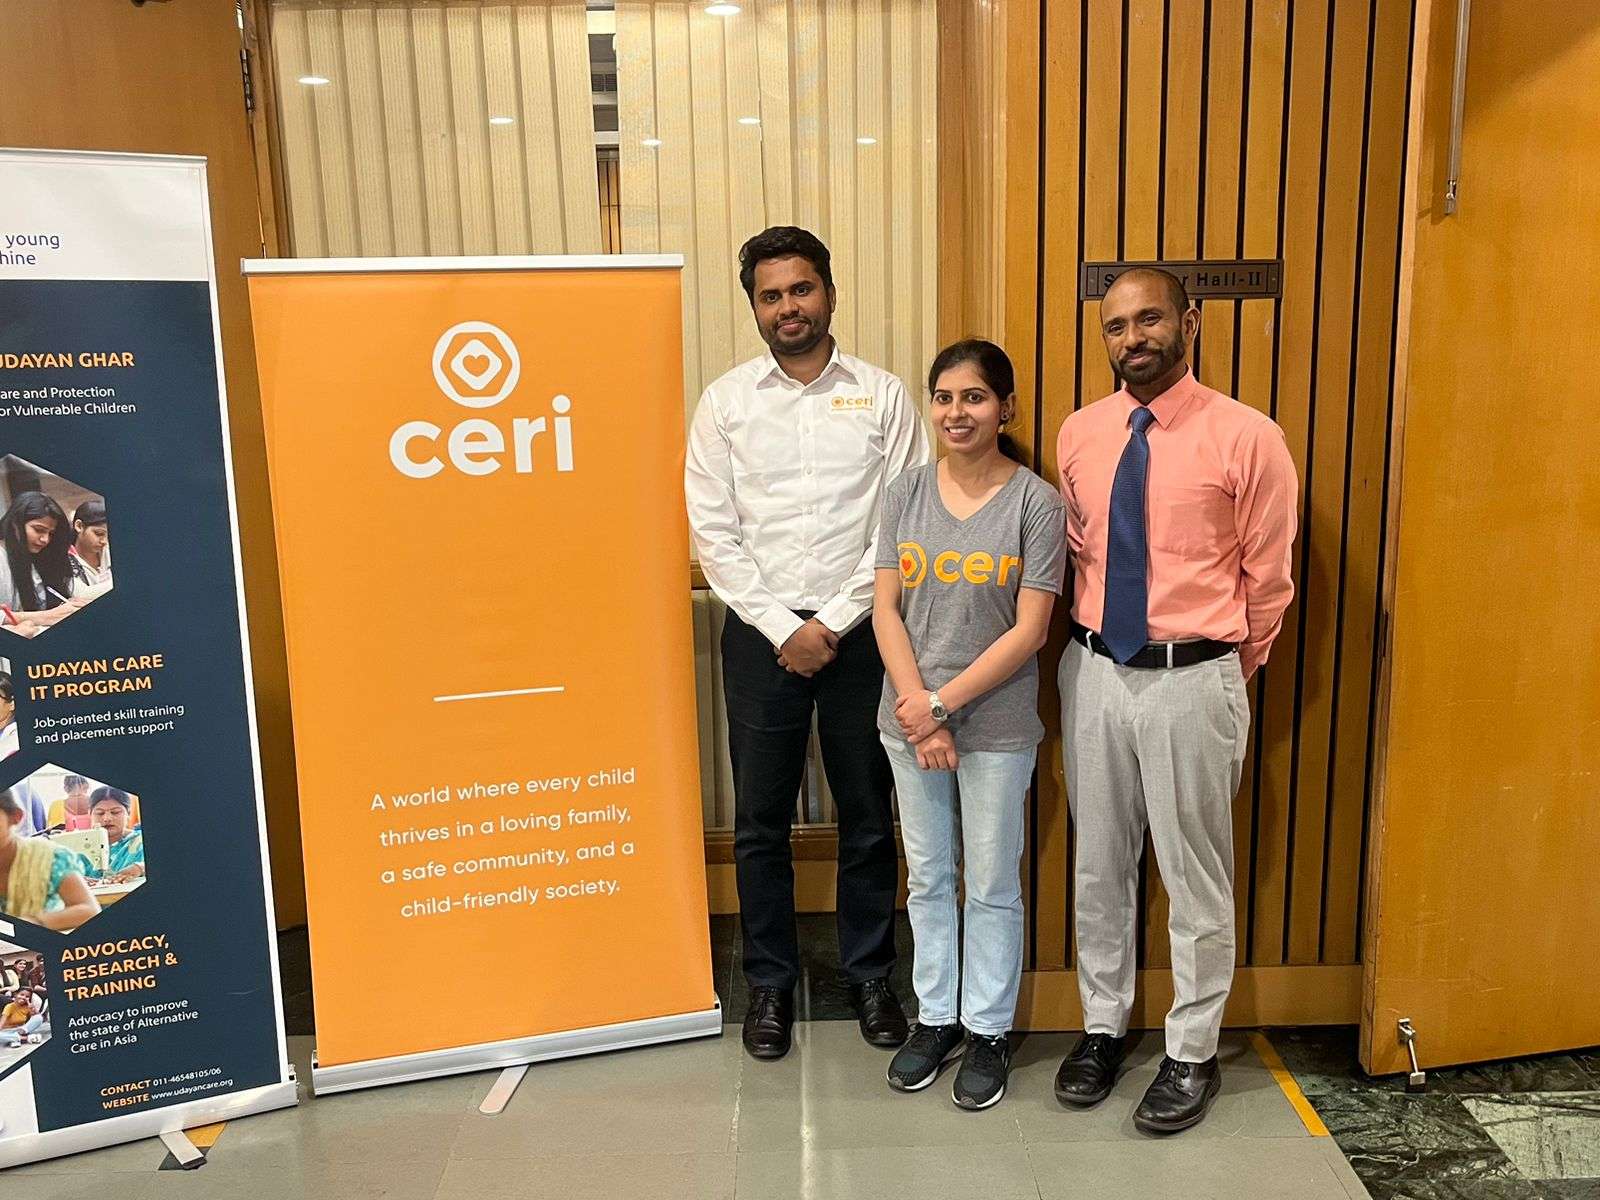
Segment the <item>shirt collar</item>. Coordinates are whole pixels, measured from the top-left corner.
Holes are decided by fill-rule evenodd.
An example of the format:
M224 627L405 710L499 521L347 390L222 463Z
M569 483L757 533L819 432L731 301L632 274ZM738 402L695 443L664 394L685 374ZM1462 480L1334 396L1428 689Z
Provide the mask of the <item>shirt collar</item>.
M835 376L852 384L860 384L856 374L845 361L835 338L829 359L818 379L810 385L801 385L784 371L769 349L763 357L758 385L764 385L785 381L796 386L815 386Z
M1182 377L1165 391L1149 402L1147 406L1151 411L1157 424L1164 429L1170 428L1177 418L1198 394L1199 385L1191 370L1187 368ZM1130 394L1125 384L1121 393L1130 414L1141 402Z

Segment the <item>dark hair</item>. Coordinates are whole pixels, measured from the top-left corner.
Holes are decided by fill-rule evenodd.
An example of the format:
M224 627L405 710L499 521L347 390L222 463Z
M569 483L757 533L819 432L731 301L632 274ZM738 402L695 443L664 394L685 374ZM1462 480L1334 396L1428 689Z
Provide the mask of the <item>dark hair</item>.
M793 226L773 226L748 239L739 251L740 281L752 304L754 299L754 282L756 267L762 261L795 256L804 258L810 262L826 288L833 289L830 252L820 239L805 229Z
M983 338L966 338L947 346L936 355L929 370L928 389L930 398L935 391L939 377L953 367L968 363L974 366L986 385L1003 402L1015 394L1015 372L1010 358L1000 346ZM1022 465L1027 465L1021 450L1010 435L1001 431L997 443L1001 453Z
M73 515L74 524L81 523L86 527L96 525L103 525L108 523L106 504L102 499L89 499L78 505Z
M63 602L52 591L64 598L71 588L71 568L68 551L75 540L63 509L54 499L39 491L26 491L16 496L0 522L0 534L16 590L24 610L51 609ZM46 517L55 519L56 527L44 549L36 556L29 554L25 526L29 521ZM32 574L35 569L48 590L41 605L32 584Z
M63 786L67 792L71 792L78 787L85 786L89 783L88 779L80 775L74 774L67 774L63 780Z
M0 700L11 702L15 699L13 680L9 673L0 672Z
M102 786L95 789L90 795L90 808L92 809L100 803L108 800L120 805L131 812L131 800L128 793L116 788L107 786Z
M25 815L25 811L21 803L16 797L11 788L0 789L0 812L4 812L13 822L21 821Z
M1186 288L1176 274L1158 266L1140 266L1129 268L1118 275L1111 286L1125 278L1136 280L1155 280L1164 286L1168 299L1174 306L1179 318L1193 306Z

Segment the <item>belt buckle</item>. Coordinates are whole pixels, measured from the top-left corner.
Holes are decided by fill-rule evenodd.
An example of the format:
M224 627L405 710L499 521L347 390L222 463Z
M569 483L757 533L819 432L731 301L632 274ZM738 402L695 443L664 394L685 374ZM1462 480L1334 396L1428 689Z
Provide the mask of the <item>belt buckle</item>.
M1172 669L1174 665L1174 643L1169 642L1165 644L1166 652L1166 665L1168 669Z

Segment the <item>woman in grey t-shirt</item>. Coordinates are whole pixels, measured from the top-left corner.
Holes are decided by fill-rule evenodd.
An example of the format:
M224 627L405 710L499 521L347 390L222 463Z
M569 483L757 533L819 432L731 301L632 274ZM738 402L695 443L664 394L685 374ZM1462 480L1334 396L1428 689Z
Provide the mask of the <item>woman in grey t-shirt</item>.
M1024 920L1019 871L1027 791L1043 729L1037 713L1038 651L1044 642L1054 601L1062 588L1066 558L1064 506L1056 491L1010 456L1000 430L1015 411L1014 372L1003 349L975 338L941 350L930 371L931 414L946 455L939 463L905 472L886 492L878 541L874 628L887 673L878 724L895 775L908 874L919 1020L887 1071L895 1090L915 1091L932 1084L942 1064L966 1046L953 1088L953 1100L964 1109L986 1108L1003 1097L1010 1061L1006 1035L1011 1027L1021 975ZM964 954L957 955L957 857L965 865Z

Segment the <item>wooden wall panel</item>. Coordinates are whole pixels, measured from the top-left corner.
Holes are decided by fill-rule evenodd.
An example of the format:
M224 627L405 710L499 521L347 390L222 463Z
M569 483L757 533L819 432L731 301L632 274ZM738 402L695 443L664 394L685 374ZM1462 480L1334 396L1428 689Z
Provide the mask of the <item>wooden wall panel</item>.
M1366 833L1383 486L1393 344L1411 6L1406 0L1055 0L1007 7L1007 141L1002 336L1034 382L1035 463L1055 482L1054 438L1065 415L1113 390L1094 304L1076 301L1080 262L1099 258L1283 257L1286 275L1281 299L1205 302L1194 358L1203 381L1278 419L1302 477L1302 529L1293 566L1299 590L1267 668L1252 685L1255 736L1235 809L1239 962L1246 969L1315 971L1359 962L1360 861ZM1041 709L1046 719L1029 838L1030 987L1057 995L1074 964L1071 906L1071 831L1061 765L1055 667L1065 635L1062 621L1044 655ZM1159 974L1167 966L1166 897L1154 868L1147 872L1140 967ZM1053 1002L1029 1013L1033 1025L1057 1023L1072 1005ZM1015 145L1021 129L1037 136L1036 148ZM1018 121L1030 98L1037 115Z

